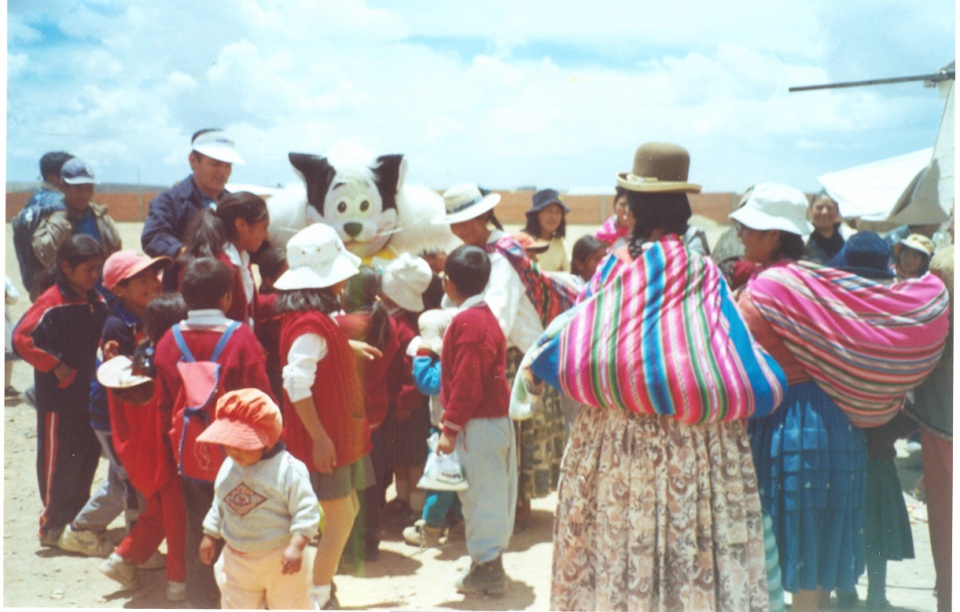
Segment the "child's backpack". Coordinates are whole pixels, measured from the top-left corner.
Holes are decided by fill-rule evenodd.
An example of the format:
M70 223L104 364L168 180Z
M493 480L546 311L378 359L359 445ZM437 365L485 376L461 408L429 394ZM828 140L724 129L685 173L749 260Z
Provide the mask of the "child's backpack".
M213 483L225 458L225 451L219 446L205 443L197 444L196 439L214 419L216 402L224 392L220 375L221 365L218 361L219 357L235 330L241 325L234 320L223 332L208 361L196 361L183 337L179 323L171 328L173 336L182 356L177 366L182 382L182 388L175 401L173 413L173 449L180 474L188 480L201 483Z
M15 252L18 261L23 284L28 293L31 291L36 274L45 268L37 257L33 249L32 240L34 234L41 221L57 210L61 210L65 208L62 195L56 192L57 197L48 198L37 204L27 206L17 214L11 222Z

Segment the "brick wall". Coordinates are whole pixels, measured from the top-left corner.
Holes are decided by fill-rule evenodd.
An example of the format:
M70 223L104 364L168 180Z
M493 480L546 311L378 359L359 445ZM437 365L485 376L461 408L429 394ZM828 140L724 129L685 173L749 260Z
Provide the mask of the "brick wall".
M563 200L571 210L567 223L591 225L599 224L613 213L613 195L564 195ZM145 219L148 205L157 193L104 193L95 193L94 201L107 205L113 218L118 221L141 222ZM701 215L719 223L726 223L728 215L736 204L737 195L729 193L690 194L691 207L694 214ZM501 221L513 224L524 222L524 213L531 205L533 191L503 191L496 212ZM7 192L6 197L6 218L8 222L20 211L33 194L29 192Z

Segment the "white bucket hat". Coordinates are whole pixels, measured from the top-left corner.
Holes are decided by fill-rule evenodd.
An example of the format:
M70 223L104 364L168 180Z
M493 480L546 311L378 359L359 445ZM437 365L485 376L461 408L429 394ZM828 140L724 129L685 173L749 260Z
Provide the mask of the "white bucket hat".
M446 214L435 217L432 221L433 224L449 224L462 222L476 217L493 209L500 200L500 194L493 193L483 196L476 184L466 183L453 186L443 193L443 197Z
M285 291L292 290L326 288L351 277L357 273L361 260L347 250L337 233L332 227L318 223L314 223L301 230L288 241L286 250L289 269L277 279L274 285L276 289Z
M798 189L783 184L773 183L759 183L747 191L741 200L743 203L739 209L728 216L749 229L761 231L778 230L802 236L813 231L813 227L806 219L808 204L807 196Z
M97 370L97 378L101 385L107 388L114 389L128 389L154 380L148 376L133 374L132 360L129 357L121 355L113 358L103 363Z
M223 162L234 164L242 164L245 162L235 149L234 140L224 132L220 131L212 131L200 134L192 141L191 146L192 150L204 155Z
M384 295L403 309L412 312L420 312L424 310L422 295L428 288L432 280L432 271L428 263L420 257L407 253L403 253L388 263L383 272L381 284L381 288Z

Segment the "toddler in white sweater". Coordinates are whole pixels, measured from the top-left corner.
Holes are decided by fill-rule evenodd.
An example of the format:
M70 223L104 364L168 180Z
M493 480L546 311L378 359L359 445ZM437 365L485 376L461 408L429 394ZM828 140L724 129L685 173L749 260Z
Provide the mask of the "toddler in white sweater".
M215 421L198 437L197 442L222 444L228 457L216 477L214 502L203 523L204 536L199 553L202 561L209 565L216 555L219 539L226 544L213 570L221 591L221 608L308 609L312 607L310 596L313 557L306 552L308 542L317 535L321 517L319 504L311 486L306 466L286 451L280 439L282 424L280 411L268 395L256 389L244 389L227 393L217 403Z

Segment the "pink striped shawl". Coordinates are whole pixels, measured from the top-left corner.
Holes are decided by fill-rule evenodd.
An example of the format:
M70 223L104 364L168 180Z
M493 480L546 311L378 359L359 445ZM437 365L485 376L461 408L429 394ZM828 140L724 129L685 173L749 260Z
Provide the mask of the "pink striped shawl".
M718 267L710 260L690 251L672 234L650 245L636 261L622 262L612 255L605 259L567 325L558 333L557 378L564 393L583 403L609 409L629 410L639 414L662 415L691 424L733 420L768 415L781 401L786 382L782 369L754 340L733 303Z
M933 275L886 284L806 261L771 267L747 284L747 291L757 308L805 370L848 416L853 424L862 427L880 426L890 420L902 407L905 393L920 384L938 362L944 347L948 329L949 300L943 283Z

